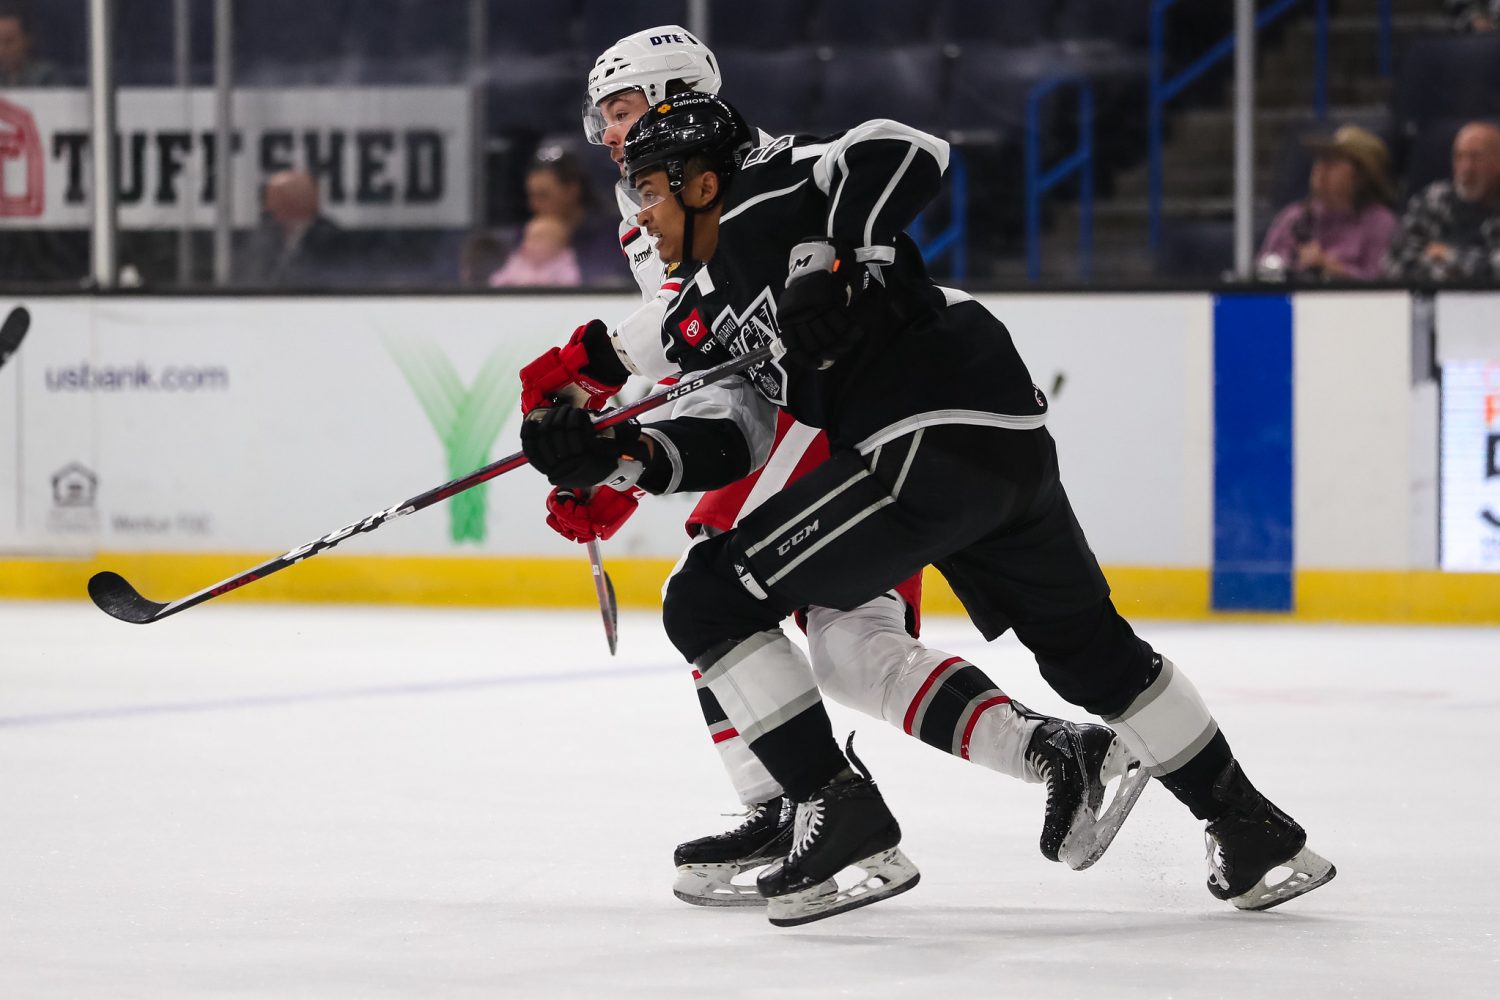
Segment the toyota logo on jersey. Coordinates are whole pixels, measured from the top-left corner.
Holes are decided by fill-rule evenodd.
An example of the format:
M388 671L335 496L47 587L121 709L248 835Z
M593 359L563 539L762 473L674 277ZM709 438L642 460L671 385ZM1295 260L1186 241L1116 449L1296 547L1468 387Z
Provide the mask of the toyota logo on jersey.
M678 325L684 340L689 346L697 347L707 334L708 329L697 308L694 308L686 319L682 320Z

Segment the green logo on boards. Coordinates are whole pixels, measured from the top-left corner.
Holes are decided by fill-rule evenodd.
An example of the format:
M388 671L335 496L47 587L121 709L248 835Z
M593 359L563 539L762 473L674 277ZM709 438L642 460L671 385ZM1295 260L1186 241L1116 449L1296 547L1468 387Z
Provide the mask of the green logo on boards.
M435 343L425 340L386 338L387 349L408 382L444 446L450 479L462 476L490 462L490 450L518 402L520 387L515 360L510 353L498 350L490 354L470 386L466 389L452 363ZM450 534L455 543L470 541L478 543L485 539L488 483L483 483L447 500L450 516Z

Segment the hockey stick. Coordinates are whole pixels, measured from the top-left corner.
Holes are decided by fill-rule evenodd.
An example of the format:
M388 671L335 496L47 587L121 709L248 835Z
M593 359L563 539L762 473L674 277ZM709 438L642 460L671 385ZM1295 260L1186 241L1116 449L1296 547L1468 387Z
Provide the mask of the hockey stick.
M616 654L618 630L618 610L612 581L603 566L599 544L597 538L591 538L586 544L587 551L609 651L612 656ZM590 490L562 490L558 492L559 499L569 499L579 503L586 503L591 494Z
M524 453L518 452L295 548L238 575L193 594L165 604L145 598L119 574L108 571L97 573L88 581L88 593L97 606L112 617L134 624L150 624L232 591L323 552L351 536L375 530L389 520L419 511L528 463ZM598 418L594 425L600 429L610 427L742 372L772 357L773 342L710 369L686 375L676 384Z
M588 553L608 646L611 656L616 655L618 631L618 609L612 582L603 567L599 544L596 539L588 541L586 548Z
M4 365L19 347L29 329L30 321L29 311L23 306L16 306L9 312L0 328L0 366Z

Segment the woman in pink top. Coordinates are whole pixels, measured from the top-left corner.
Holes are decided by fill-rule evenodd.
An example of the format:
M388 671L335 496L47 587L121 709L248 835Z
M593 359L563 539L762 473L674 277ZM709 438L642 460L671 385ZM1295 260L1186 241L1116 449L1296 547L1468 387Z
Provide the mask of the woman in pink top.
M1395 196L1388 175L1389 154L1383 140L1367 130L1350 124L1337 129L1332 138L1316 143L1317 155L1310 176L1308 198L1285 207L1275 218L1261 248L1258 262L1261 275L1289 276L1302 279L1367 280L1383 276L1383 259L1399 221L1388 206Z

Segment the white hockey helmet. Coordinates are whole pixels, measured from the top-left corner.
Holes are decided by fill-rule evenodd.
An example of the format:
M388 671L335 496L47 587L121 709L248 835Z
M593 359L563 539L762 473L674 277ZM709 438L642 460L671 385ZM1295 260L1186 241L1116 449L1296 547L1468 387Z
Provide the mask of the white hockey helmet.
M607 98L623 91L633 89L642 90L649 107L668 97L669 82L678 81L688 90L716 94L722 83L717 60L711 50L680 25L664 25L643 30L621 39L599 56L589 74L583 109L583 126L589 142L600 143L607 126L598 105Z

